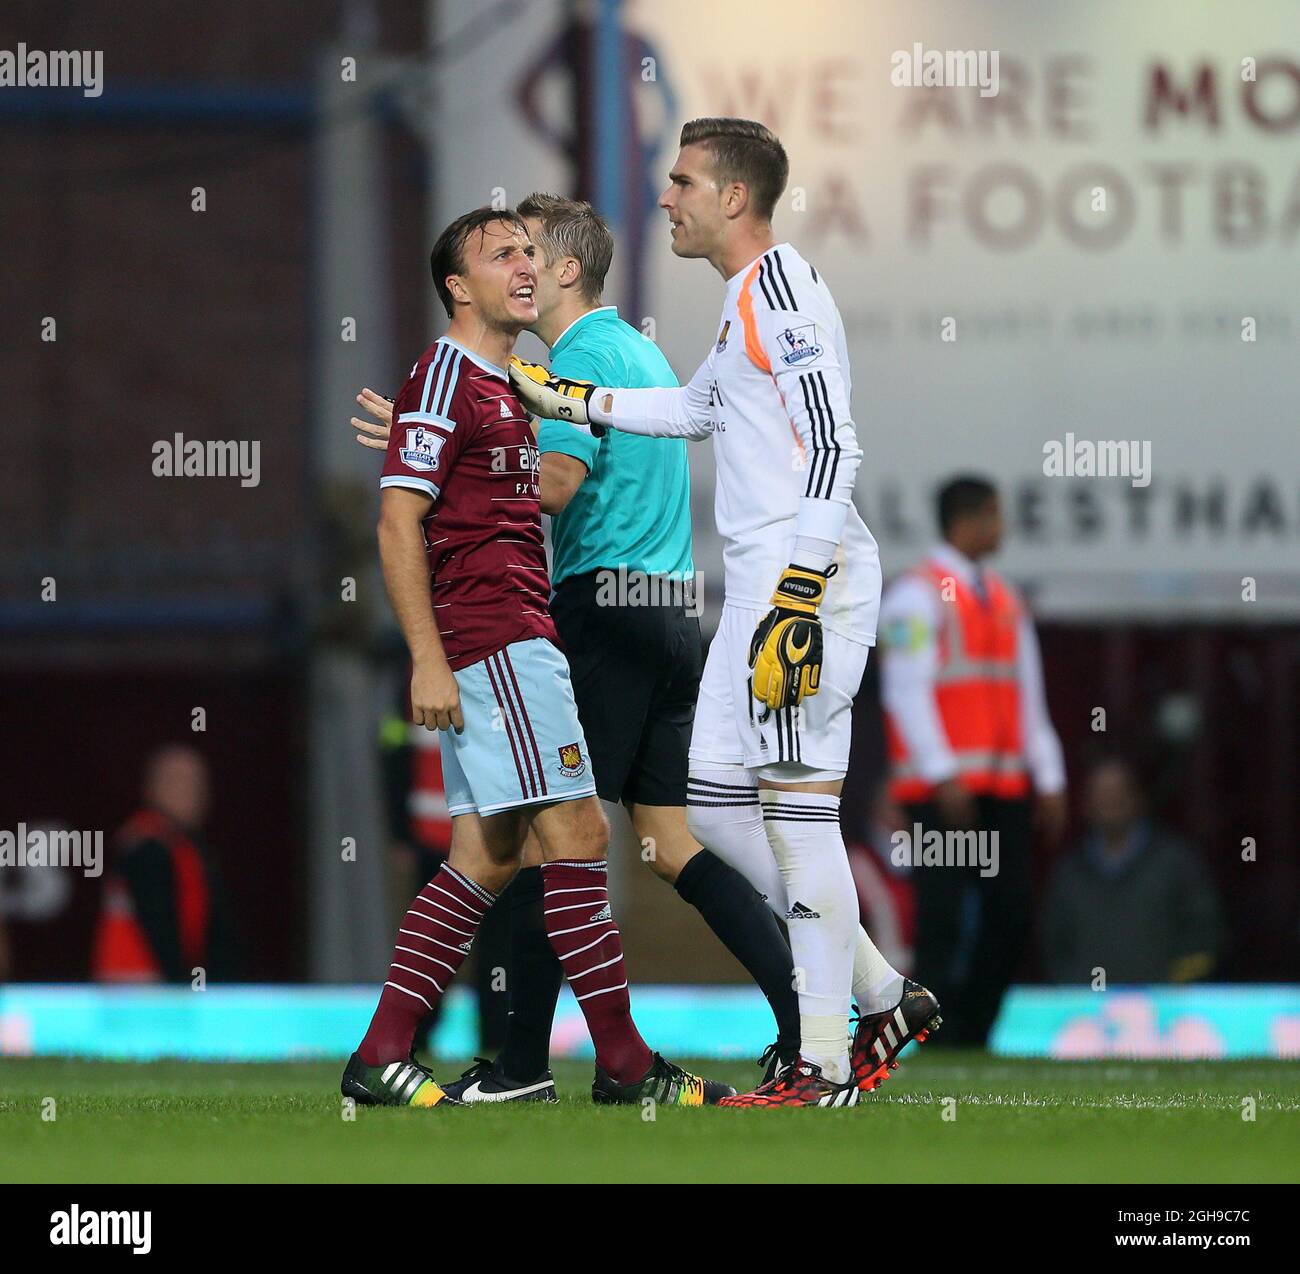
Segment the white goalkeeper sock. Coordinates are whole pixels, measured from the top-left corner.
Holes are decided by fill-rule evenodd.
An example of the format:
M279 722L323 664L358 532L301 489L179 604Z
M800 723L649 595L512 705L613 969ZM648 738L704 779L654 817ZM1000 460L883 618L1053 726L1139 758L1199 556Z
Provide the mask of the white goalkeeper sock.
M711 852L745 876L783 922L789 905L784 881L767 836L754 773L741 766L690 770L687 813L691 834ZM889 1010L901 1002L904 976L894 969L859 925L855 941L853 967L853 997L862 1013L867 1014Z
M901 1003L904 986L904 975L896 971L874 944L865 930L860 927L854 955L853 996L859 1011L865 1015L886 1011Z
M705 847L744 876L783 922L787 908L785 884L767 838L756 783L752 773L742 766L704 770L691 769L688 780L687 815L689 832Z
M804 791L761 789L759 793L768 839L786 885L788 902L787 921L799 994L801 1025L801 1056L820 1067L826 1079L844 1084L849 1077L848 1018L852 988L855 938L859 930L856 892L839 825L839 797Z

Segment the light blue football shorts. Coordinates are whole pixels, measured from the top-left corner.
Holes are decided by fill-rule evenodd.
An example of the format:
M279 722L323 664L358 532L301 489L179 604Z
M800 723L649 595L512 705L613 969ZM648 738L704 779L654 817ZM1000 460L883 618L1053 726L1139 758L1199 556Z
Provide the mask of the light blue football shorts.
M445 731L441 750L445 793L452 816L475 812L486 815L521 806L576 799L597 793L586 742L579 722L566 658L551 642L541 637L511 644L487 658L455 672L464 723L464 732Z

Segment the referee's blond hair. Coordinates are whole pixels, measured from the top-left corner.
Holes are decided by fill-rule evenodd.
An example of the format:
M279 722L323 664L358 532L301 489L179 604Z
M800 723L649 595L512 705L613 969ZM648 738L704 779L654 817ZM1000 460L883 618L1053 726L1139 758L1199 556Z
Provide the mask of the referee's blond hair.
M601 298L606 277L612 261L614 242L609 226L591 204L543 192L534 192L518 204L516 212L521 217L539 221L540 231L536 237L548 267L566 256L578 261L581 272L579 287L584 299L597 303Z

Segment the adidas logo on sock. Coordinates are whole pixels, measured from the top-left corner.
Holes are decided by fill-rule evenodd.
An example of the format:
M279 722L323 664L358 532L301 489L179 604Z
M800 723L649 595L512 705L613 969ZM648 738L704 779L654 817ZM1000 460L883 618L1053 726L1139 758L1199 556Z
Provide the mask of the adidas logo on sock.
M472 943L471 941L467 941L461 944L458 944L458 948L462 951L467 953L471 951Z
M607 903L600 911L590 917L590 923L608 920L612 919L612 910L610 904Z
M820 918L820 913L810 908L798 901L795 901L786 914L785 918L788 920Z

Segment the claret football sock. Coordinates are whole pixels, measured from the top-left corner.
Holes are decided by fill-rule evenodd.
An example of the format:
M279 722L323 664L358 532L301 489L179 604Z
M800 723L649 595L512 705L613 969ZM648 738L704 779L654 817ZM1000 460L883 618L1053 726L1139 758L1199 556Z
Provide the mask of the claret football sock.
M542 864L546 932L585 1019L595 1048L597 1065L621 1085L637 1082L647 1074L654 1059L632 1020L620 932L613 918L607 887L607 862L602 860L560 860Z
M479 924L495 899L494 894L445 863L417 896L400 925L393 960L370 1026L357 1051L363 1063L370 1067L407 1059L420 1019L432 1009L469 952Z
M505 1040L496 1061L499 1072L527 1082L549 1069L549 1043L558 996L565 975L547 934L543 907L544 887L541 867L520 869L504 902L509 904L510 958L507 973L507 989L509 1008Z
M705 848L689 860L678 876L674 886L681 897L697 908L716 935L749 973L768 1000L777 1023L779 1056L789 1059L798 1053L800 1044L799 1005L792 975L793 962L790 948L772 911L754 887L737 871Z

